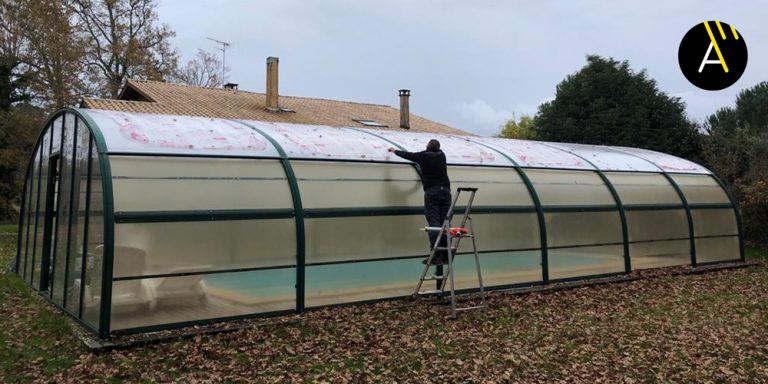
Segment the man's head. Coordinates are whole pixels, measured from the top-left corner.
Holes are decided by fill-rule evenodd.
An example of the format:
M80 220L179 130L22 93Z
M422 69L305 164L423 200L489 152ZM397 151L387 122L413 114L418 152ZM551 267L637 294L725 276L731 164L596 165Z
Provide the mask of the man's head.
M428 150L426 151L436 152L440 150L440 143L438 140L432 139L428 142L426 149Z

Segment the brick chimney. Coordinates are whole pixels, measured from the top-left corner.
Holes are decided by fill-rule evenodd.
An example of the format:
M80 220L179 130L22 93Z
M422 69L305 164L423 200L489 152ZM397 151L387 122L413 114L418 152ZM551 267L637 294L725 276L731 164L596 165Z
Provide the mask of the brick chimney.
M410 90L406 89L399 89L400 105L400 127L406 129L410 129L409 108L409 102Z
M277 110L279 106L278 99L279 96L278 91L278 69L279 59L276 57L267 57L267 70L266 93L266 109Z

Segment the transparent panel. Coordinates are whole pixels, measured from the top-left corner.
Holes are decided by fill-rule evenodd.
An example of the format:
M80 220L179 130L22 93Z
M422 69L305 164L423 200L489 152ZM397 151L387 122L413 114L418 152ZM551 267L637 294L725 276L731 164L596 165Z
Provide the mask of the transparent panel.
M296 271L294 268L228 273L204 274L112 282L111 330L117 330L138 327L227 317L290 310L295 309L295 287Z
M615 205L615 202L609 190L597 173L593 172L550 170L524 170L533 183L543 206L560 205Z
M664 267L682 265L688 265L691 263L690 248L690 243L687 239L685 240L653 241L634 243L630 243L630 251L632 268L633 270Z
M611 246L600 246L551 249L548 252L549 275L550 279L561 279L620 272L624 271L623 245L613 245Z
M361 131L371 132L398 144L407 150L413 152L424 151L429 140L436 139L440 141L441 145L441 150L445 153L448 164L481 165L504 165L509 166L513 164L506 158L495 151L486 147L470 141L474 137L466 136L454 136L442 134L421 132L404 132L401 130L383 130L361 129Z
M660 169L650 162L635 156L613 150L608 147L603 146L565 143L547 143L550 145L573 153L587 159L599 169L611 171L627 171L650 172L658 172Z
M113 277L129 277L175 273L210 271L245 268L284 266L296 264L296 236L294 219L276 219L271 220L214 221L127 224L116 224L115 229L115 245Z
M540 142L497 138L473 137L470 140L488 145L504 153L512 158L515 162L524 167L551 168L580 169L593 169L595 168L579 157L562 150L552 147Z
M110 156L116 211L165 211L188 210L231 210L289 208L293 206L289 187L284 170L279 160L259 160L200 158L144 157Z
M50 143L51 147L49 153L55 153L61 151L62 127L62 123L64 117L60 116L55 119L51 125L51 136L52 142Z
M429 244L427 234L417 229L426 225L424 216L393 216L311 219L306 220L306 263L314 263L423 255L429 254ZM473 214L473 223L479 251L496 251L518 249L534 249L540 247L537 216L534 212L520 214ZM459 252L468 252L472 249L470 239L464 239L460 245Z
M240 156L279 157L278 152L264 136L247 126L230 120L201 117L122 112L105 110L87 109L79 112L89 115L94 121L103 135L110 152L119 152L161 154L180 154Z
M694 229L694 233L696 237L727 235L738 235L738 229L734 209L691 209L693 219Z
M623 243L620 217L618 211L604 212L545 213L548 241L548 247L558 247L580 245L593 245Z
M62 144L59 171L56 183L58 192L56 197L58 201L56 204L57 210L55 225L55 249L52 262L54 266L51 292L53 301L63 305L67 275L68 257L70 253L70 220L72 188L72 178L74 165L75 131L75 121L72 114L67 114L64 123L64 135Z
M624 205L642 204L682 204L679 196L674 188L664 176L660 174L642 173L625 173L607 172L605 174L618 193L621 200Z
M449 177L451 181L452 194L460 187L478 187L473 206L477 207L484 206L534 206L529 192L516 170L512 168L474 167L463 167L453 166L448 168ZM459 205L465 205L464 200L459 202ZM461 195L467 198L469 195Z
M410 295L415 287L415 282L422 270L421 258L392 260L313 266L308 266L306 272L306 305L310 307ZM528 251L485 253L480 254L480 262L485 286L489 287L542 281L541 251ZM478 288L478 284L474 260L472 254L462 254L457 256L454 264L456 289ZM427 280L425 288L433 289L435 283Z
M27 271L31 270L32 266L32 257L34 229L37 206L37 179L35 176L39 169L39 161L37 161L40 155L39 146L32 156L26 178L26 185L24 211L23 224L22 236L19 265L18 266L18 273L21 278L30 283Z
M37 186L36 195L38 209L36 210L35 227L35 234L33 240L33 267L28 272L30 276L27 281L32 280L35 289L39 289L41 270L41 262L43 250L44 224L46 212L47 178L49 170L49 163L52 128L49 128L43 138L41 147L42 147L39 171L36 171Z
M78 120L74 168L74 176L72 180L72 211L71 232L68 239L70 252L68 260L66 291L66 308L75 314L79 315L80 299L80 289L82 277L83 245L83 241L85 228L84 221L86 213L85 201L88 171L89 148L90 134L83 120Z
M90 192L89 210L87 214L88 229L85 255L86 259L85 268L82 305L83 320L97 329L99 328L99 321L102 285L104 235L104 221L102 183L100 163L95 142L91 141Z
M718 237L699 239L695 240L697 263L702 263L720 261L736 260L740 258L739 240L737 236L729 236L727 237Z
M689 230L686 212L683 208L676 210L640 211L627 211L626 215L630 242L631 241L664 240L677 239L689 239Z
M689 204L706 203L731 203L726 193L712 177L707 175L679 175L670 175L679 186L683 192Z
M423 189L417 173L411 165L395 164L333 162L291 161L292 166L298 181L304 208L373 207L400 207L404 206L423 207Z
M705 168L697 164L687 160L670 155L645 149L625 147L607 147L609 148L631 154L643 158L653 163L657 166L668 172L694 173L705 174L711 173Z

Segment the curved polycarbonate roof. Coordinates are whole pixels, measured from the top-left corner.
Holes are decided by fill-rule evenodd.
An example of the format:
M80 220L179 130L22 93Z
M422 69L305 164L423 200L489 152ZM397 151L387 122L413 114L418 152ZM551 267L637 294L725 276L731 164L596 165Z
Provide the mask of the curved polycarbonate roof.
M558 143L400 131L290 124L247 120L235 120L84 109L78 110L91 119L102 134L109 153L177 154L258 157L280 157L280 152L267 137L273 139L284 151L288 158L300 159L405 162L387 151L389 147L402 147L409 151L422 151L430 139L438 139L450 164L464 165L519 166L525 167L588 170L651 172L671 172L709 174L707 169L693 162L663 153L635 148Z
M103 136L106 143L108 152L166 154L188 154L266 157L279 157L279 153L269 140L254 130L240 123L227 120L200 117L165 115L86 109L78 110L92 119Z

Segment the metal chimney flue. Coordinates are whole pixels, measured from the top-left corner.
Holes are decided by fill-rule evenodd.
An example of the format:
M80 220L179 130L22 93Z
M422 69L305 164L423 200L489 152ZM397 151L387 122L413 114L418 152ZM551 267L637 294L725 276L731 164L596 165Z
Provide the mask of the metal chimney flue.
M400 127L406 129L410 129L409 103L410 90L406 89L399 89L400 105Z
M266 109L278 110L279 106L278 79L278 69L279 59L276 57L267 57L267 70L266 93Z

